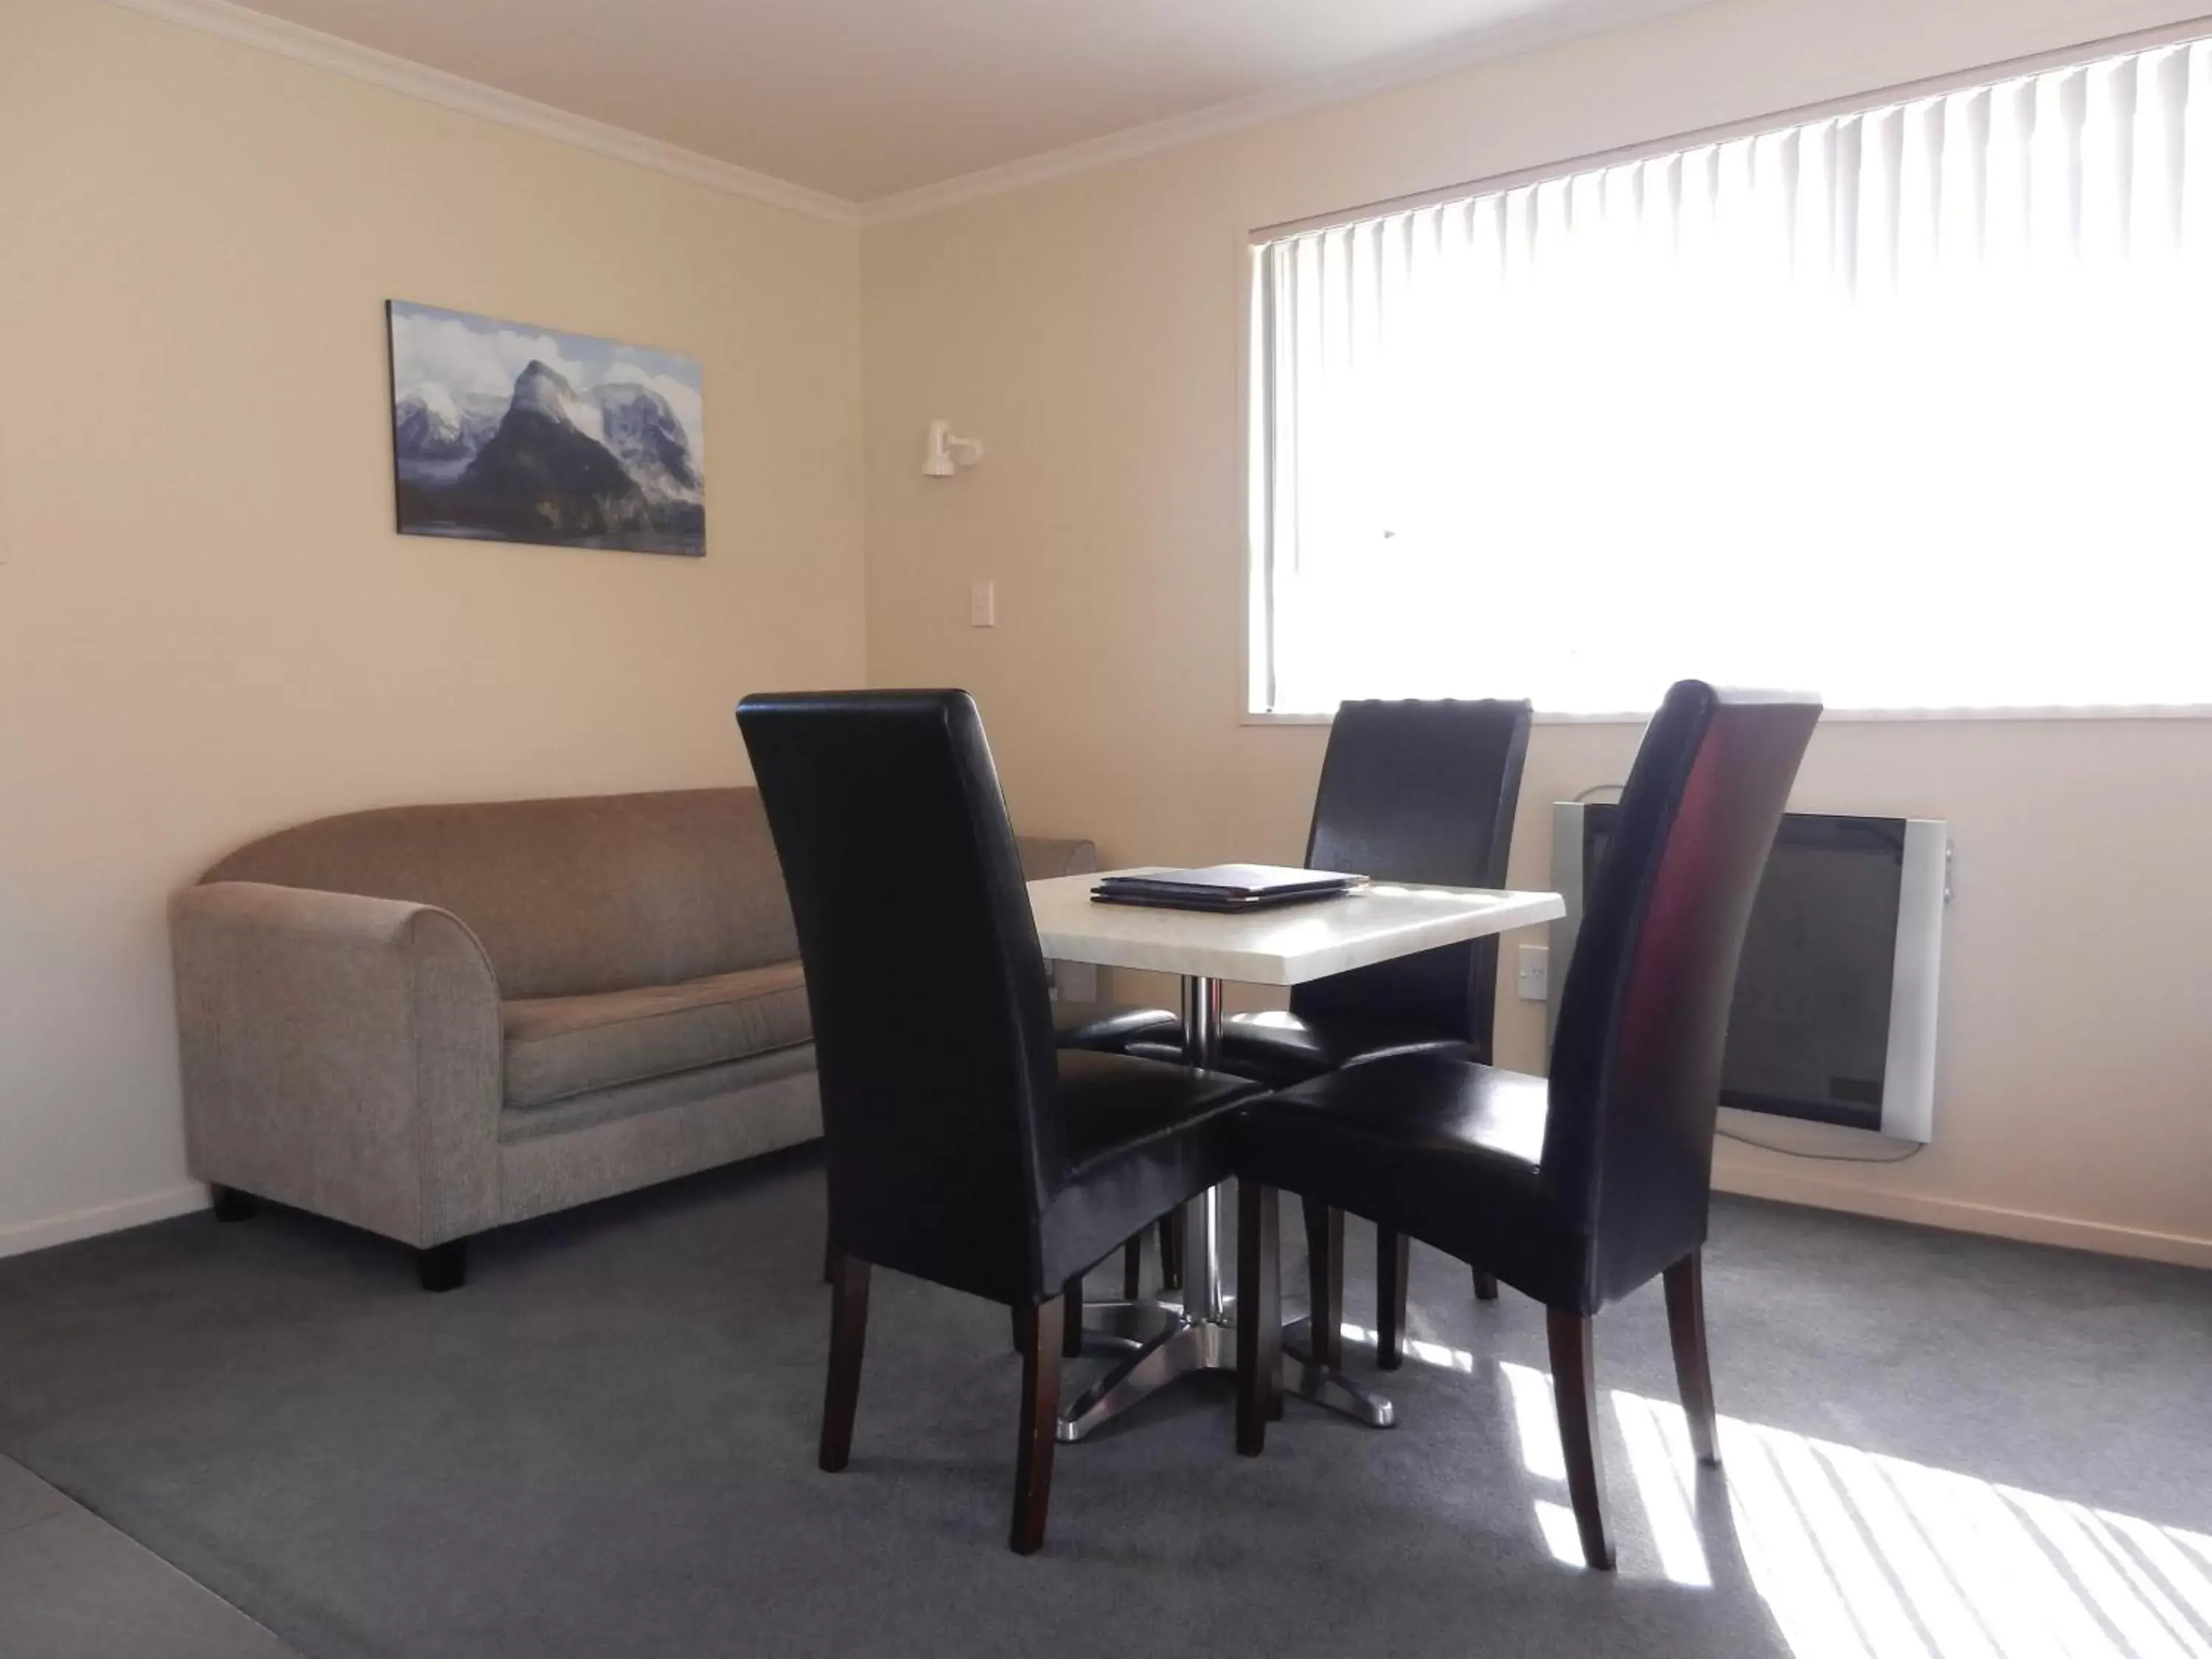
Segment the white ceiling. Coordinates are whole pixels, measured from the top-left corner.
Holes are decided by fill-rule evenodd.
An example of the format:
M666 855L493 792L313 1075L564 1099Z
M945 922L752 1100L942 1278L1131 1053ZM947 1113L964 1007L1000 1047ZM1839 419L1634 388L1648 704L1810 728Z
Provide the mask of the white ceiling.
M252 0L252 9L849 202L866 203L1140 127L1372 69L1402 81L1486 53L1692 3L1686 0Z

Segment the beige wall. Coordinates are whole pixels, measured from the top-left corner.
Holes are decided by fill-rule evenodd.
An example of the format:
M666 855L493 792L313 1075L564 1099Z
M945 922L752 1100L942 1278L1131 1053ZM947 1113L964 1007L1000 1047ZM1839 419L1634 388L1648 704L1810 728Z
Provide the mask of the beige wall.
M4 0L0 35L0 1251L143 1218L185 1202L162 905L168 891L228 847L283 823L368 804L726 783L745 775L730 710L748 689L857 681L863 672L857 236L88 0ZM710 554L702 561L399 538L393 533L383 301L392 295L678 349L705 365Z
M1872 89L2190 15L2198 0L1731 0L1674 18L865 234L868 409L868 652L874 683L967 684L981 700L1018 818L1037 830L1096 835L1110 862L1297 856L1325 733L1240 724L1242 252L1250 228ZM2193 720L1833 725L1815 739L1798 805L1948 817L1958 839L1958 895L1949 919L1936 1145L1906 1167L1881 1171L1722 1148L1725 1184L1891 1214L2212 1263L2212 880L2201 847L2212 815L2212 723ZM1544 726L1532 745L1513 878L1545 881L1547 802L1622 775L1638 733L1617 726ZM948 483L918 476L922 429L939 415L989 444L982 468ZM1528 1066L1540 1058L1540 1009L1509 1000L1500 1010L1504 1057ZM965 581L997 580L1001 623L989 631L966 626ZM1755 1121L1754 1133L1836 1148L1835 1133Z
M275 824L369 803L686 785L743 775L727 710L742 690L770 684L963 683L979 692L1024 825L1093 834L1120 860L1297 856L1324 734L1239 724L1242 253L1249 228L2185 16L2197 0L1745 0L865 234L793 217L88 0L8 0L0 14L0 1253L194 1202L181 1169L162 899L216 853ZM1724 1181L1821 1201L2212 1262L2212 1028L2205 1018L2212 880L2197 843L2212 815L2212 725L2092 722L1832 726L1816 740L1799 804L1948 817L1960 837L1936 1146L1905 1169L1874 1172L1723 1150ZM685 349L706 363L712 553L704 562L402 538L392 534L381 301L397 295ZM1636 734L1620 726L1544 726L1532 752L1515 880L1545 879L1544 803L1622 774ZM940 414L988 440L986 465L948 485L917 475L921 428ZM1509 1000L1500 1012L1507 1059L1535 1062L1540 1011ZM865 662L859 461L863 304L868 380ZM965 626L969 577L997 579L1002 625Z

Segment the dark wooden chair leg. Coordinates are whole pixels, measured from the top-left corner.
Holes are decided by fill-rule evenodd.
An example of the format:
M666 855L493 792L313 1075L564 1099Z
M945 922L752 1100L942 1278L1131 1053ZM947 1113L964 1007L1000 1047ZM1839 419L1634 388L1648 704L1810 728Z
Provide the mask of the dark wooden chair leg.
M1023 1382L1015 1494L1010 1545L1015 1553L1031 1554L1042 1547L1044 1538L1058 1419L1060 1371L1056 1351L1062 1342L1065 1303L1057 1297L1034 1309L1017 1308L1014 1316L1023 1335Z
M1163 1290L1178 1292L1182 1287L1182 1248L1184 1206L1179 1206L1159 1221L1158 1230Z
M1669 1331L1680 1400L1687 1419L1689 1435L1698 1462L1710 1467L1719 1464L1716 1411L1708 1349L1702 1283L1702 1251L1694 1251L1665 1270L1663 1279Z
M1377 1365L1383 1370L1396 1370L1402 1364L1410 1270L1410 1238L1394 1231L1378 1226L1376 1244L1377 1304Z
M826 1472L839 1472L847 1467L854 1424L865 1342L871 1264L849 1255L833 1254L830 1265L833 1293L830 1355L818 1459L819 1467Z
M441 1293L459 1289L465 1283L466 1262L466 1240L454 1240L416 1252L420 1287L427 1292Z
M1142 1243L1143 1235L1139 1233L1127 1241L1123 1249L1123 1280L1122 1300L1131 1302L1138 1300L1141 1292Z
M1593 1320L1586 1316L1548 1309L1547 1334L1555 1401L1571 1499L1586 1562L1592 1570L1611 1571L1615 1559L1605 1522L1602 1468L1592 1341Z
M1249 1180L1238 1180L1237 1450L1254 1457L1263 1451L1267 1421L1280 1413L1280 1311L1279 1197L1275 1190Z
M1495 1302L1499 1298L1498 1283L1494 1274L1478 1267L1473 1270L1474 1296L1479 1302Z
M258 1212L258 1200L253 1194L221 1185L213 1185L210 1189L212 1206L216 1220L223 1223L234 1223L252 1218Z
M1063 1293L1064 1312L1060 1352L1064 1358L1079 1358L1082 1352L1083 1336L1084 1278L1079 1274L1066 1281Z
M1343 1305L1343 1212L1308 1197L1302 1200L1307 1239L1310 1336L1315 1362L1327 1368L1340 1369L1342 1363L1341 1323Z

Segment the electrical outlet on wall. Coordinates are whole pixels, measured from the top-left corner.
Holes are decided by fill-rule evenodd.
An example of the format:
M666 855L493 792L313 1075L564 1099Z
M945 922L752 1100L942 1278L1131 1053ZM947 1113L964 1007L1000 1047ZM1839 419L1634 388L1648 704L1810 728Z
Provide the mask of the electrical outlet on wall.
M1518 947L1516 975L1516 992L1521 1000L1535 1002L1548 1000L1548 947L1526 945Z
M995 582L989 579L971 579L969 586L969 617L971 626L981 628L996 626Z

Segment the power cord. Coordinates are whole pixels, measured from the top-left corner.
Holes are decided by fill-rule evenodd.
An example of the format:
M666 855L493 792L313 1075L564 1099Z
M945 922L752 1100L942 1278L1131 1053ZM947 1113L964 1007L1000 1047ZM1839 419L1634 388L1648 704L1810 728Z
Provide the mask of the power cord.
M1717 1137L1777 1154L1809 1160L1875 1165L1901 1164L1918 1156L1925 1148L1924 1144L1916 1144L1899 1156L1875 1157L1806 1151L1784 1146L1723 1129L1716 1129Z
M1589 787L1575 795L1571 799L1576 805L1586 802L1590 797L1601 792L1611 791L1617 794L1624 791L1625 786L1619 783L1603 783Z

